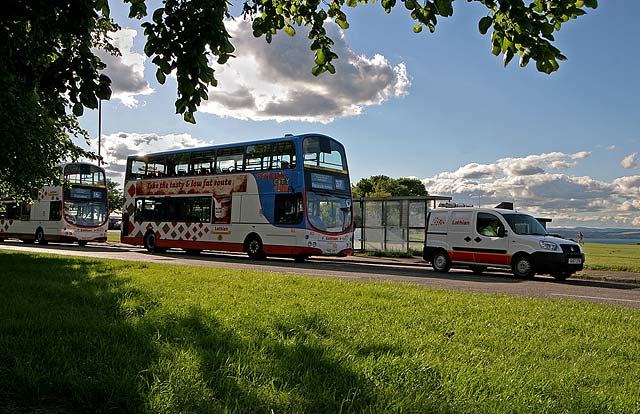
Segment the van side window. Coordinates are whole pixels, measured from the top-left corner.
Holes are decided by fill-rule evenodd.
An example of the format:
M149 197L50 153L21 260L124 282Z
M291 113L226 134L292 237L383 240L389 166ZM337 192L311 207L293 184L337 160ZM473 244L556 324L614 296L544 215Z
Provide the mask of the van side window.
M494 215L489 213L485 213L479 212L477 218L476 225L476 229L479 234L489 237L500 237L497 235L502 234L500 230L503 226L500 220Z

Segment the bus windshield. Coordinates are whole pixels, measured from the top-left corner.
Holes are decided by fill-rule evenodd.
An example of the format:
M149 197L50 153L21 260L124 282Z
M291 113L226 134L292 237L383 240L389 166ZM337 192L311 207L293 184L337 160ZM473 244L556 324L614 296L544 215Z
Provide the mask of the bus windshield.
M350 226L352 219L351 199L345 196L341 196L316 192L306 192L307 202L307 216L311 225L318 230L334 233L343 232Z
M99 226L105 223L107 219L107 212L106 203L99 201L83 201L85 200L69 201L64 201L64 212L66 221L70 223L81 227L85 226L86 227Z
M306 137L303 142L303 158L305 167L319 168L343 172L347 172L347 165L346 158L343 146L336 141L327 137L322 136Z
M88 188L75 185L64 190L64 213L66 221L77 226L85 226L89 227L103 225L107 219L107 190L104 188Z
M511 228L516 234L523 235L546 235L548 234L545 228L541 225L539 221L532 216L525 214L502 214L505 219Z

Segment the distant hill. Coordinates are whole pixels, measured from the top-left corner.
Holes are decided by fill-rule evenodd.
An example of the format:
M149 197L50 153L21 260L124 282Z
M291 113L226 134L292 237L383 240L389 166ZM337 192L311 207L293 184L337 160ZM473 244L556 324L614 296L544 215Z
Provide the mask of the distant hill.
M557 234L564 238L573 239L577 239L577 234L580 230L583 234L585 240L592 239L615 239L636 240L640 243L640 229L603 228L576 227L570 228L556 228L550 227L546 230L553 234Z

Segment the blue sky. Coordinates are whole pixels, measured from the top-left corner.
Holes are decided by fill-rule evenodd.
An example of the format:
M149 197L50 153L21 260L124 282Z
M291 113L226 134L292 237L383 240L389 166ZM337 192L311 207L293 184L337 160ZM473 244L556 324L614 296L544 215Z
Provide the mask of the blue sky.
M312 57L304 34L291 38L281 32L270 46L263 39L253 40L241 18L230 24L239 57L217 72L221 86L211 91L209 102L196 115L197 125L186 124L175 112L175 82L171 77L163 87L156 82L152 63L142 55L143 37L137 21L128 20L122 2L111 2L113 16L125 30L114 37L123 52L122 58L105 57L114 85L114 97L103 105L103 152L112 178L121 182L122 163L127 154L275 137L288 133L321 132L339 139L347 149L352 182L371 175L410 176L423 180L431 194L452 195L458 202L491 205L503 200L513 201L523 210L553 218L555 225L583 225L605 227L640 227L640 52L635 20L640 14L640 2L631 0L605 1L587 15L565 24L556 37L556 45L569 59L551 76L536 72L534 61L526 68L519 68L516 58L507 68L490 51L490 35L480 35L476 24L485 12L480 5L458 1L452 18L439 20L436 33L412 33L413 22L401 5L388 16L377 3L347 10L351 27L344 32L331 28L339 57L336 74L311 77ZM93 136L97 135L97 111L89 111L80 121Z

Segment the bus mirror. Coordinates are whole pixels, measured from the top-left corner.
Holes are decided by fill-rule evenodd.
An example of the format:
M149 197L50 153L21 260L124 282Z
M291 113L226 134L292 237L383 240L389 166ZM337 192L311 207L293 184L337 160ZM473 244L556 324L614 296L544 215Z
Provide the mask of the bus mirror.
M505 237L507 232L506 231L504 227L500 226L499 226L497 231L498 237Z

